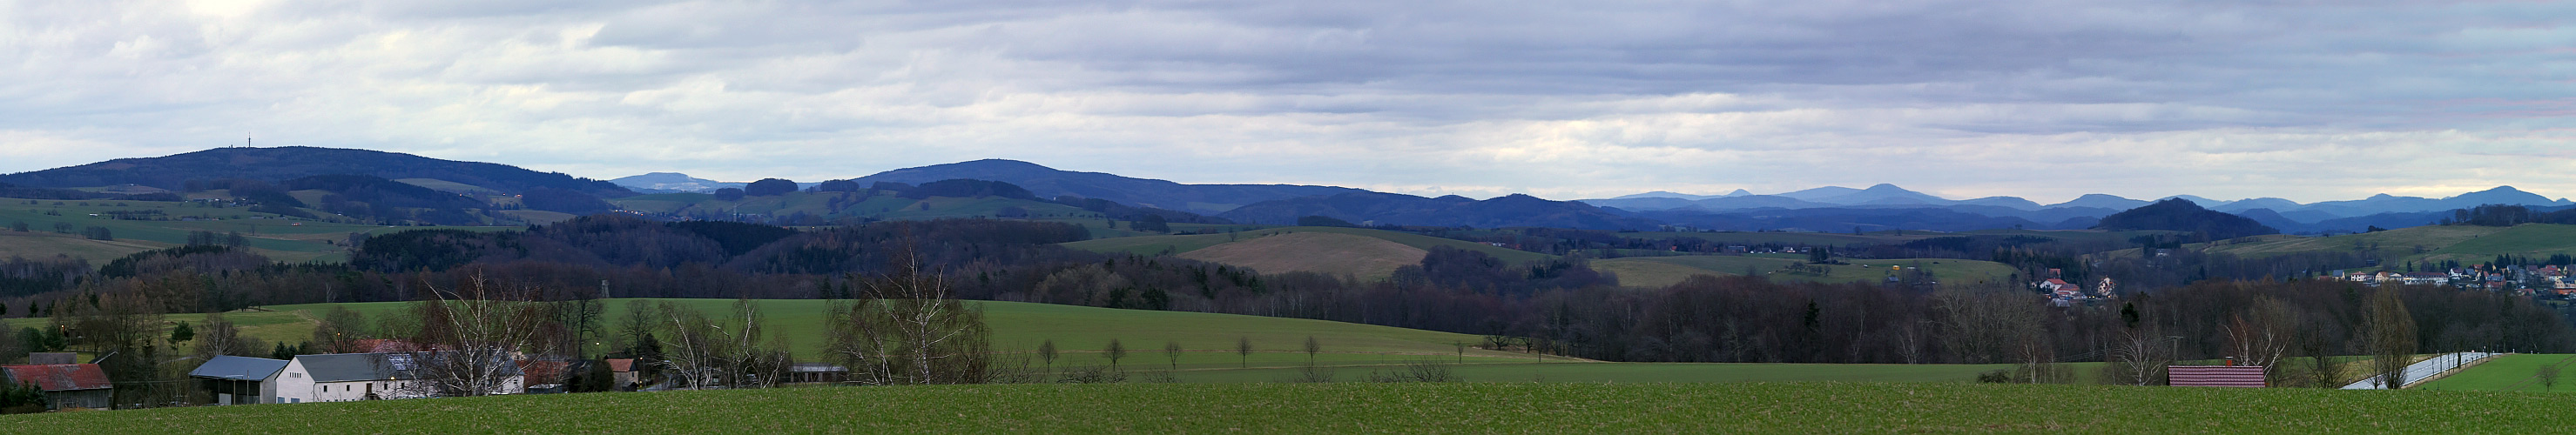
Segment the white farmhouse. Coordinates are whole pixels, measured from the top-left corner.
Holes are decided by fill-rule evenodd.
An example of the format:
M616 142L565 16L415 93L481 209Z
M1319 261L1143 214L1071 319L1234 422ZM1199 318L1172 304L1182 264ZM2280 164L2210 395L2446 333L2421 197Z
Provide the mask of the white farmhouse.
M423 363L415 359L435 354L392 353L358 353L349 354L301 355L289 362L276 379L278 403L328 402L429 397L435 395L431 384L421 378L427 374ZM513 364L506 368L509 377L491 394L517 394L524 392L524 379Z

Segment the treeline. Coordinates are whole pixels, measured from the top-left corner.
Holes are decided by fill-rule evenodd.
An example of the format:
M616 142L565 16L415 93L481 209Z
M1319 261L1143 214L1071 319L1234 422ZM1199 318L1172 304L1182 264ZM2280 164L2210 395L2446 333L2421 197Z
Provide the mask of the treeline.
M2301 263L2275 260L2255 262L2189 253L2107 261L2009 249L1994 253L2013 263L2050 266L2076 276L2200 276L2187 284L2123 284L2125 299L2108 304L2055 307L2020 286L1937 291L1858 284L1783 284L1747 277L1701 277L1659 290L1618 288L1616 276L1592 269L1579 257L1515 264L1475 251L1439 248L1380 282L1314 273L1277 274L1171 257L1087 252L1056 245L1089 237L1081 227L1067 224L985 219L891 222L805 231L728 222L659 222L603 214L510 232L414 231L364 238L349 264L279 264L223 246L194 246L142 254L113 262L95 275L72 276L79 263L15 260L3 271L20 288L58 287L10 303L49 314L111 294L148 302L155 312L215 312L255 305L327 302L411 301L426 297L425 288L448 288L484 280L501 287L543 289L534 300L579 300L605 297L843 299L864 295L863 284L901 264L945 277L957 298L1308 318L1497 336L1493 343L1520 343L1541 351L1607 360L1878 363L2099 361L2115 338L2149 329L2184 338L2170 345L2186 359L2227 355L2223 326L2258 300L2291 307L2304 333L2325 343L2319 352L2353 353L2368 288L2340 282L2232 279L2243 275L2275 275ZM2558 313L2519 296L2438 288L2391 288L2401 294L2428 351L2476 348L2576 351L2576 334ZM2345 259L2316 257L2317 267Z
M2442 225L2508 226L2532 223L2576 224L2576 208L2559 208L2555 210L2536 209L2529 206L2488 204L2469 208L2452 210L2451 215L2438 222Z

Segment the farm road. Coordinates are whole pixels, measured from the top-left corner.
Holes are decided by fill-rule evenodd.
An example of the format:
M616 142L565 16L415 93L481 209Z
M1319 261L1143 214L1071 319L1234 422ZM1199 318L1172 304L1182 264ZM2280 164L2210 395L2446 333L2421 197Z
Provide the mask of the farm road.
M2405 375L2403 379L2410 383L2414 383L2465 364L2477 362L2499 354L2480 352L2462 352L2436 356L2407 366L2404 370ZM2382 380L2382 376L2372 376L2372 377L2346 386L2341 389L2387 389L2379 384Z

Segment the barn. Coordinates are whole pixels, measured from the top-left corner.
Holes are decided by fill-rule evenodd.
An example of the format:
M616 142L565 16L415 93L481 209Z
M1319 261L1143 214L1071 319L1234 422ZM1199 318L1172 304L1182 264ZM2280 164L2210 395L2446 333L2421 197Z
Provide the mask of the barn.
M102 409L111 407L114 387L103 369L95 364L51 364L47 365L26 365L0 366L0 380L13 383L35 386L45 392L48 408L56 410L83 408Z
M282 360L223 355L214 357L190 372L188 376L197 381L198 386L211 393L216 405L277 403L277 377L290 361Z

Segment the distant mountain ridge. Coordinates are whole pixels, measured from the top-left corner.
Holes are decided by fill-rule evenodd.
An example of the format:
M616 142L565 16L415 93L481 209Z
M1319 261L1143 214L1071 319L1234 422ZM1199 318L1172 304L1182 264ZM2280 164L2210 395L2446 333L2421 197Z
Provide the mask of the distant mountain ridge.
M2125 198L2106 194L2089 194L2061 203L2044 205L2018 197L2000 196L1962 200L1954 200L1912 191L1890 184L1878 184L1865 189L1829 186L1770 195L1754 194L1715 196L1686 195L1660 191L1605 199L1578 200L1588 204L1642 212L1684 210L1723 213L1775 209L1787 210L1897 207L1934 208L1997 217L2035 218L2025 212L2055 210L2067 211L2088 210L2077 213L2099 218L2114 212L2150 205L2152 201ZM2276 223L2298 223L2293 228L2321 231L2344 231L2341 224L2319 225L2329 221L2356 219L2348 222L2412 222L2415 215L2492 204L2550 207L2576 204L2565 199L2551 199L2507 186L2440 199L2379 195L2360 200L2321 202L2307 205L2280 198L2255 198L2239 200L2216 200L2190 195L2176 195L2158 199L2180 199L2214 211L2241 214L2255 210L2269 211L2262 217ZM2020 210L2016 212L1997 212L1996 208ZM2360 219L2383 214L2389 217Z
M160 157L118 159L90 164L2 175L0 181L23 186L65 188L131 184L183 191L188 182L227 179L249 179L274 182L324 175L364 175L391 180L430 178L517 193L539 188L563 189L610 198L636 195L633 191L612 183L550 172L540 172L503 164L444 160L399 153L354 149L291 146L266 148L219 148Z
M692 177L682 173L666 172L655 172L645 174L616 178L608 181L641 192L655 193L666 192L690 192L699 193L710 192L724 188L742 188L748 183L730 183Z
M1361 192L1318 197L1306 197L1260 202L1235 209L1217 216L1239 222L1291 225L1303 216L1324 216L1363 224L1421 226L1464 226L1480 228L1539 227L1610 230L1649 230L1661 228L1662 224L1654 220L1625 215L1579 202L1546 200L1526 195L1515 194L1481 201L1453 195L1431 198L1391 193Z
M972 179L1007 182L1027 189L1041 197L1050 198L1069 195L1113 201L1131 205L1191 212L1206 215L1217 215L1245 205L1272 200L1353 193L1377 193L1360 189L1328 186L1235 184L1184 184L1164 180L1136 178L1104 173L1065 171L1023 161L994 159L898 169L852 179L863 186L882 181L915 184L951 179Z

